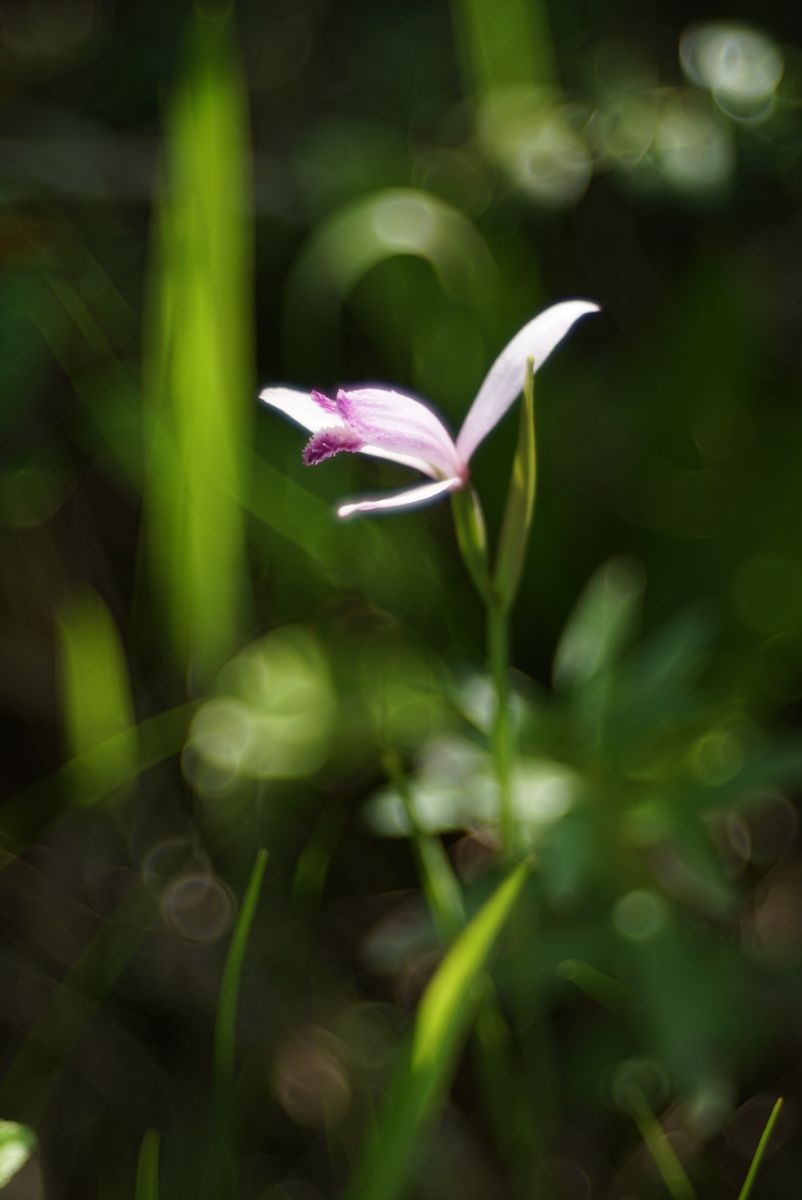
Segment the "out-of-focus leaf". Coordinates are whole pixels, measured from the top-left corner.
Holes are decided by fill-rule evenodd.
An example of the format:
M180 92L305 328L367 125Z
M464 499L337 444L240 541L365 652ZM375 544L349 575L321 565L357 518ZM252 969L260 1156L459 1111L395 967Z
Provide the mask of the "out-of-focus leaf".
M303 358L311 336L317 340L332 334L343 301L367 273L382 262L400 256L413 256L428 261L447 295L474 297L477 302L490 290L495 279L494 265L483 237L469 219L455 207L426 192L409 188L386 189L342 207L321 224L302 252L287 286L285 336L290 362L298 359L298 369L303 372ZM330 358L337 358L332 346Z
M466 89L479 94L518 85L534 86L550 81L556 73L547 13L543 0L510 0L501 8L491 0L452 0L452 10Z
M403 804L409 822L418 865L419 875L429 908L444 944L450 943L464 925L465 915L459 883L440 840L425 833L418 822L413 797L398 756L394 753L384 755L385 768Z
M164 608L172 649L181 668L193 667L194 677L202 683L238 646L244 600L245 561L243 515L238 498L243 495L244 442L253 405L251 327L248 150L243 86L232 52L227 16L198 11L188 69L172 103L168 121L164 192L156 223L157 233L144 361L145 396L151 413L144 528L153 585Z
M670 1141L640 1090L633 1087L629 1097L633 1115L644 1142L652 1157L669 1192L674 1200L695 1200L696 1194L685 1170Z
M346 1194L349 1200L394 1200L405 1191L422 1139L438 1109L455 1066L457 1056L480 997L476 985L494 943L514 907L531 867L523 862L508 875L453 944L426 989L419 1008L409 1049L392 1086L388 1100L375 1132L362 1153Z
M89 588L84 588L62 604L58 615L60 699L69 756L83 765L83 771L76 767L73 776L76 799L88 801L106 793L134 775L138 768L138 742L134 724L134 713L123 646L114 621L101 598Z
M154 1130L148 1130L143 1138L138 1159L135 1200L159 1200L159 1146L160 1140L159 1133Z
M579 688L601 674L617 660L637 627L643 590L642 571L628 560L614 559L601 567L586 586L567 622L556 650L553 671L554 683L560 690L567 691Z
M36 1150L37 1140L32 1130L23 1124L6 1120L0 1120L0 1188L4 1188L22 1168Z

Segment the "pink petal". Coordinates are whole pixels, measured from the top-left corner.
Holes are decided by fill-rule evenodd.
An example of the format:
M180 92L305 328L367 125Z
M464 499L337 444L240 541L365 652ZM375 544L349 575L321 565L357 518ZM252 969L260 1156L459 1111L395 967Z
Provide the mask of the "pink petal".
M364 441L364 452L416 467L429 475L464 476L464 469L451 436L436 414L420 401L398 392L380 388L341 389L337 398L339 413L349 428Z
M458 490L464 486L464 480L460 475L451 478L413 488L378 499L350 503L340 506L337 511L339 517L344 518L356 513L407 508L424 504L447 492Z
M536 371L569 331L576 321L585 315L598 311L598 306L591 302L577 300L560 303L549 308L525 325L511 340L495 361L482 384L461 428L456 444L460 458L466 463L480 443L510 407L522 390L527 359L533 357Z
M260 399L283 413L311 432L316 433L324 429L341 427L345 424L337 410L337 404L326 397L322 397L327 403L322 403L319 393L310 393L282 387L265 388L260 394Z

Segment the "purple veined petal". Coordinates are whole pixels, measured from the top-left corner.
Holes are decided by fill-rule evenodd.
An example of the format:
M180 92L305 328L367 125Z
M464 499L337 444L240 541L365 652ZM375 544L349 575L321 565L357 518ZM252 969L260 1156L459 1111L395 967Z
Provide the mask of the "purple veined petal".
M599 310L598 305L588 301L574 300L558 304L547 309L525 325L512 339L494 362L484 380L466 417L456 441L457 451L462 461L467 463L476 448L502 417L522 391L527 359L533 357L536 370L540 368L552 351L581 317Z
M464 468L449 432L434 412L419 400L392 390L379 388L341 389L337 398L339 411L346 423L365 443L363 452L414 466L431 476L464 477Z
M325 405L315 398L315 394L282 387L271 387L263 390L260 394L260 400L277 409L308 430L313 433L344 426L345 422L338 413L336 403L332 401Z
M448 479L420 486L373 500L358 501L341 505L336 512L340 518L345 518L357 513L408 508L424 504L447 492L458 490L464 486L464 479L460 475Z
M303 463L307 466L315 466L342 452L354 453L362 450L362 443L355 433L346 426L341 425L334 427L330 426L314 434L305 447L303 453Z

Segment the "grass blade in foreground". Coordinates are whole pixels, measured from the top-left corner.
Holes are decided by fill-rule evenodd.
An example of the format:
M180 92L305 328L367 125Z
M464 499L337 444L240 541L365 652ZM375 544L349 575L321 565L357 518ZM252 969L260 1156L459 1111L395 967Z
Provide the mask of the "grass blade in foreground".
M221 983L214 1039L214 1073L216 1086L221 1093L228 1092L233 1082L236 1038L236 1017L240 980L244 958L262 884L267 858L267 851L260 848L253 867L234 931L226 960Z
M122 639L112 616L101 597L86 586L63 602L58 611L58 683L67 745L70 757L85 761L84 777L76 770L73 777L74 799L80 802L114 790L120 780L136 775L138 768L138 750L133 703Z
M246 951L265 872L267 852L261 848L256 857L232 936L222 975L214 1036L213 1055L214 1091L208 1147L209 1152L200 1194L213 1200L236 1193L234 1146L234 1105L233 1101L236 1045L236 1027L240 980Z
M153 584L162 607L179 669L192 667L194 682L204 685L239 645L246 586L244 517L238 499L248 489L244 483L248 424L254 407L251 332L251 247L248 131L245 90L235 53L229 16L209 9L195 14L187 66L169 109L165 153L165 185L156 223L156 249L145 339L144 370L147 427L150 439L144 507L144 536Z
M749 1197L769 1141L783 1105L783 1100L781 1096L776 1102L769 1117L757 1147L744 1183L738 1196L738 1200L745 1200Z
M144 1135L139 1155L136 1182L135 1200L158 1200L159 1194L159 1133L154 1130L150 1130Z
M358 1163L351 1184L346 1193L347 1200L395 1200L406 1187L422 1137L437 1112L453 1072L460 1047L468 1029L480 996L476 985L494 943L512 911L531 867L525 862L511 872L459 936L431 980L421 1001L410 1046L391 1089L389 1099L375 1132Z

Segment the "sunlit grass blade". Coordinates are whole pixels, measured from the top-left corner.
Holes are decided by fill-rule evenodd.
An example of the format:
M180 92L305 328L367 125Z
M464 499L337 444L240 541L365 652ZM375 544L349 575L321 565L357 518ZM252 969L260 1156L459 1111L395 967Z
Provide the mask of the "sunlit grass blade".
M24 1166L36 1149L37 1140L33 1131L26 1126L10 1120L0 1120L0 1189L3 1189Z
M249 416L254 409L251 316L251 256L247 126L243 85L235 64L227 16L205 10L196 14L189 65L172 103L167 130L164 194L156 225L158 231L145 350L144 372L150 442L145 501L145 538L153 585L163 605L178 666L193 666L193 679L203 683L238 646L246 579L243 516L238 497L243 496L244 452Z
M144 1134L138 1160L135 1196L135 1200L159 1200L159 1149L160 1137L158 1131L150 1130Z
M392 1085L387 1104L357 1166L346 1194L348 1200L394 1200L405 1191L428 1127L437 1114L456 1065L456 1060L481 996L477 984L491 950L517 901L531 867L523 862L508 875L455 941L428 985L421 1000L410 1045Z
M520 414L519 433L499 540L497 561L494 579L495 589L504 608L509 610L514 603L525 562L534 510L536 482L536 451L534 405L534 360L530 358L527 363Z
M632 1088L629 1096L632 1114L642 1138L673 1200L696 1200L696 1194L688 1176L670 1141L657 1118L651 1110L640 1089Z
M783 1099L781 1096L775 1103L763 1131L748 1171L746 1178L738 1196L738 1200L748 1200L768 1145L783 1105Z
M228 1094L233 1084L236 1043L236 1023L239 988L244 959L262 885L267 859L267 850L260 849L256 858L233 932L221 981L214 1038L214 1072L216 1087L220 1092Z
M480 992L474 1031L477 1065L483 1085L483 1096L499 1150L506 1159L521 1155L523 1164L533 1161L531 1152L534 1141L534 1122L515 1071L515 1050L509 1027L499 1005L492 981L484 972L476 985ZM449 946L464 926L466 919L460 884L440 839L426 834L420 827L410 786L397 755L389 751L383 759L385 769L402 800L410 823L420 879L428 907L443 943ZM511 1101L514 1106L514 1117L510 1112Z
M58 680L65 735L69 756L83 765L73 771L74 798L82 802L108 792L137 773L138 749L133 706L124 649L115 623L102 599L92 589L84 588L61 604L57 621L59 656Z

